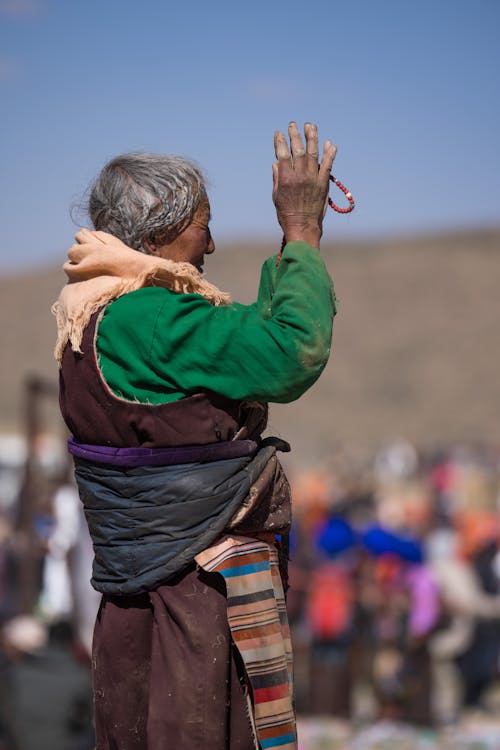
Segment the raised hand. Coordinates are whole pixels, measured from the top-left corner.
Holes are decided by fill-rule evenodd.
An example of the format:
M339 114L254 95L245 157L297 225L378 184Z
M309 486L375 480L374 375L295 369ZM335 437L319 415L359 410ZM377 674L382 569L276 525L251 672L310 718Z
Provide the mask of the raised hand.
M325 141L320 165L318 165L319 153L317 127L310 123L305 123L304 132L306 144L304 149L302 137L295 122L291 122L288 128L290 148L284 132L276 131L274 138L275 153L277 160L273 165L273 199L276 209L278 221L283 230L287 242L300 239L318 248L322 232L322 223L328 196L329 184L329 177L337 149L329 140Z

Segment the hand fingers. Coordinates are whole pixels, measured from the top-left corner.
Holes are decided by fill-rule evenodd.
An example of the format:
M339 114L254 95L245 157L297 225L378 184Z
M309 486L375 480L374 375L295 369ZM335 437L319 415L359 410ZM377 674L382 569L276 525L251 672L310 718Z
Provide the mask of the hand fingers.
M292 120L288 127L288 133L290 140L290 149L286 137L282 131L276 131L274 137L275 152L278 162L273 168L273 190L276 190L278 175L284 170L300 168L305 164L314 169L316 175L319 156L319 150L317 126L309 122L305 123L304 128L306 147L304 147L301 135L296 123ZM318 175L320 181L327 182L330 174L337 150L328 139L324 144L322 157ZM303 160L304 155L308 157L307 161Z
M73 263L79 263L88 255L89 251L96 248L96 242L99 246L105 244L106 244L106 239L112 239L116 242L120 242L117 238L104 232L92 231L84 227L75 234L76 243L69 248L68 253L68 259Z
M329 204L329 192L327 192L324 203L323 209L322 218L324 218Z
M91 233L94 238L98 240L104 244L111 245L118 245L124 247L128 247L125 243L113 234L99 230L98 230Z
M278 174L278 163L274 162L272 165L273 187L273 196L276 191L278 187L278 181L279 183Z
M91 242L95 233L90 230L86 228L82 228L75 234L75 238L78 243L82 244L87 242Z
M275 154L278 161L283 160L290 160L291 157L286 138L282 131L276 131L274 135L274 142Z
M103 244L111 244L111 240L114 239L116 240L113 235L109 235L109 234L100 230L96 230L91 233L91 238L88 239L88 241L95 240L93 241L98 241Z
M306 151L309 157L313 158L317 164L319 158L318 135L317 128L315 124L309 123L305 123L304 127L304 131L306 142Z
M296 123L292 121L288 127L288 132L290 140L292 158L295 160L304 156L306 152L303 143L301 135Z
M81 244L73 244L68 251L67 255L68 259L71 263L77 263L80 261L84 254L82 250Z
M336 145L334 147L329 139L324 143L322 158L319 170L319 176L320 180L328 181L331 171L332 167L337 151Z
M120 239L110 233L99 230L96 231L83 228L74 235L77 242L81 244L98 242L103 244L112 245L119 245L123 246L124 244Z
M71 263L82 263L98 249L95 241L84 240L71 246L66 254Z

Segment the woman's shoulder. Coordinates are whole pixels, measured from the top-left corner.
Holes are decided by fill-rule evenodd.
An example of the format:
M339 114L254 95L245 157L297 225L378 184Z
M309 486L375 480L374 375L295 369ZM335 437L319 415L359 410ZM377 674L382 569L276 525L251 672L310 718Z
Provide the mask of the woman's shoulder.
M124 325L128 326L133 322L144 321L157 314L158 310L162 307L171 292L165 289L150 287L132 291L124 294L107 304L102 313L99 324L99 331L111 327Z
M134 307L138 305L150 305L163 304L166 299L170 296L177 296L175 293L168 289L160 287L144 287L127 293L120 296L109 303L106 309L106 313L111 312L112 310L116 311L120 309L125 309L131 306Z
M100 333L104 329L124 326L127 328L139 326L141 328L155 322L159 315L169 317L187 313L186 307L192 309L201 306L213 307L197 294L186 294L178 293L163 287L145 287L125 294L110 302L103 311L99 327Z
M195 298L200 295L184 295L162 287L145 287L140 289L129 292L117 298L107 305L104 314L105 317L112 317L126 315L130 313L136 317L140 311L146 313L152 312L166 305L179 305L186 301L186 298Z

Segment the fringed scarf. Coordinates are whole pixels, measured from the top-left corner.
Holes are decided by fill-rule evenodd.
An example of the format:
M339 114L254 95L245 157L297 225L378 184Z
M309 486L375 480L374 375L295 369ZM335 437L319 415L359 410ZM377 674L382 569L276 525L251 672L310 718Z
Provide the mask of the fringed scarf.
M93 314L103 306L125 294L149 286L162 287L178 293L194 293L200 295L213 305L230 304L230 296L205 280L200 272L192 264L185 262L180 263L139 252L130 248L114 236L104 232L94 232L84 229L76 234L77 242L68 252L68 260L62 267L68 277L68 283L62 290L57 300L52 307L52 312L56 317L58 333L55 351L55 356L60 366L65 345L69 342L73 351L79 352L84 330Z

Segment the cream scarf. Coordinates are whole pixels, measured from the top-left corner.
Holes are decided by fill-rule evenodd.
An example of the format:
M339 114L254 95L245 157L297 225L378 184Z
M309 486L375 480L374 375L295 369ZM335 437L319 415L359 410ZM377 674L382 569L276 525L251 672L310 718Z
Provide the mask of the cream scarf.
M200 272L188 262L179 263L139 252L128 247L114 236L104 232L94 232L84 229L76 234L77 243L68 250L68 260L62 267L68 277L68 283L62 290L51 309L56 318L58 334L55 350L55 356L60 366L65 345L69 342L73 351L79 352L84 330L94 313L109 302L131 291L150 286L162 287L178 293L195 293L204 297L207 301L216 306L231 303L230 296L205 280Z

